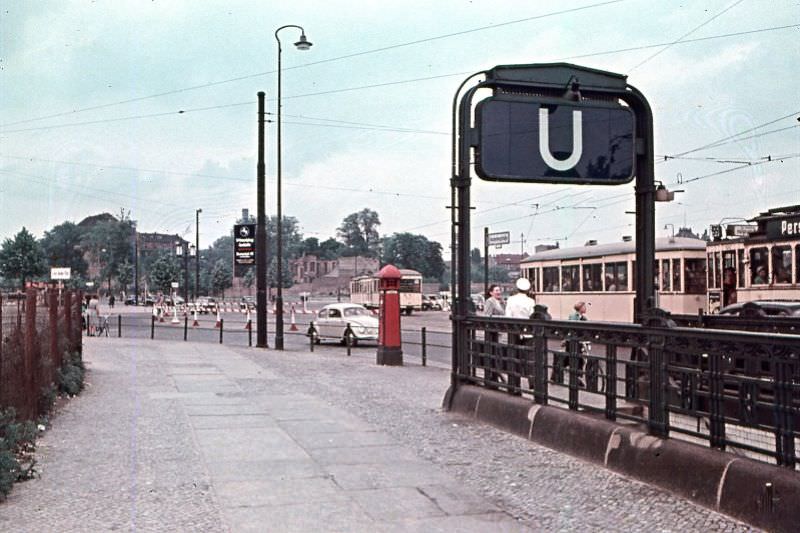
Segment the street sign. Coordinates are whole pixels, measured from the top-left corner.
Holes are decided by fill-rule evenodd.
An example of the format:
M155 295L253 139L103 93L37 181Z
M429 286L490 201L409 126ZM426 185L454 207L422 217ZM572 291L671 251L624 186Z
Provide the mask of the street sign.
M255 265L256 261L255 248L255 244L256 224L239 224L234 226L234 266L250 266Z
M179 283L177 282L171 282L171 288L175 289L179 288Z
M71 277L71 267L52 267L51 269L50 276L52 280L69 280Z
M510 232L504 232L488 233L487 245L500 247L502 245L510 243Z
M758 230L758 225L738 224L730 224L726 226L726 235L730 237L746 237Z
M476 106L476 127L478 134L475 169L480 178L493 181L536 182L616 185L630 182L635 174L635 117L630 108L611 102L599 100L569 101L554 98L500 94L485 99Z

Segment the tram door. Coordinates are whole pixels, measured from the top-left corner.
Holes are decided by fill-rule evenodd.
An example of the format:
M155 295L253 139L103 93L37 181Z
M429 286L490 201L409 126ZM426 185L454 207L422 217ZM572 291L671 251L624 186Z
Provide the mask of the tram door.
M737 303L737 283L738 275L737 270L736 251L724 251L722 255L722 307Z

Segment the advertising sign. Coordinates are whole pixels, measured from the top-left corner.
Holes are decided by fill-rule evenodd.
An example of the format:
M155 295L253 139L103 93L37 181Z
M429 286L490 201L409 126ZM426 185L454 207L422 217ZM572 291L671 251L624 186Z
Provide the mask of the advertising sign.
M766 236L770 239L779 239L791 237L795 237L800 234L800 217L796 216L790 216L766 221Z
M487 237L488 237L487 245L492 246L499 246L510 243L510 232L506 231L506 232L489 233Z
M613 103L598 101L566 103L545 98L500 95L486 98L477 105L478 147L476 151L476 172L483 180L498 181L570 183L579 184L623 184L631 181L635 175L635 116L629 108Z
M69 280L71 277L71 267L51 267L50 278L53 280Z
M234 266L250 266L255 265L256 260L255 247L255 242L256 224L240 224L234 226Z

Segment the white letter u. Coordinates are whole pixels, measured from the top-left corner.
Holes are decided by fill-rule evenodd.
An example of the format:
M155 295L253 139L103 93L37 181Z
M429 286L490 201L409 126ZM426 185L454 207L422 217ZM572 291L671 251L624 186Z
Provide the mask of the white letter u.
M573 125L573 147L571 155L566 160L559 160L553 157L549 144L549 122L548 109L540 106L539 113L539 147L540 153L545 163L551 168L558 171L564 171L569 170L576 166L582 155L582 112L578 110L572 111Z

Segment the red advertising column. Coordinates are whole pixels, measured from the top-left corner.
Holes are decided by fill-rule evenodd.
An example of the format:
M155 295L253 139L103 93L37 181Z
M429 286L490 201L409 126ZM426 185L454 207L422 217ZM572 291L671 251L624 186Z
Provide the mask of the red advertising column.
M403 366L401 343L400 314L400 296L399 292L401 275L400 271L392 265L387 265L378 273L380 298L379 333L379 344L377 352L377 365Z

